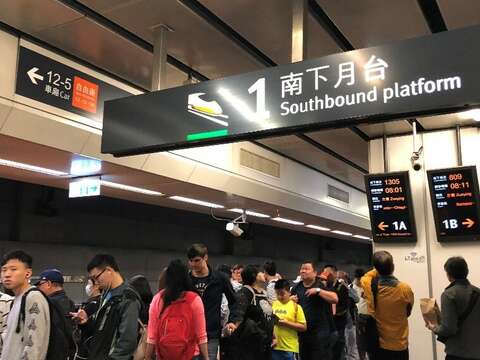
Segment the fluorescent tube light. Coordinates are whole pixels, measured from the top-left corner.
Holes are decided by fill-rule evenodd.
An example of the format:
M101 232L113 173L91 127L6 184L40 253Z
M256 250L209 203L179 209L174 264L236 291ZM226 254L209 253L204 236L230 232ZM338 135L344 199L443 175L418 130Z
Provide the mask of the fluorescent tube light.
M360 239L371 240L371 238L366 236L359 235L355 235L352 237Z
M247 215L261 218L270 218L270 216L265 214L259 213L254 211L246 210L246 213ZM243 209L233 208L235 209L229 209L228 211L237 213L242 214L243 214Z
M462 119L472 119L476 121L480 121L480 109L473 109L471 110L470 110L458 113L458 116Z
M181 196L172 196L168 198L175 200L193 204L197 205L202 206L213 208L224 208L224 206L217 204L204 201L190 198L185 197Z
M324 227L313 225L306 225L306 227L317 230L324 231L330 231L331 229Z
M117 189L134 192L143 194L148 195L159 196L164 195L160 192L155 191L137 187L122 184L101 180L100 183L104 186Z
M272 219L272 220L276 221L293 225L304 225L304 223L302 222L297 221L284 218L278 217L276 217Z
M342 231L338 230L335 230L331 231L331 232L336 234L348 236L352 236L352 233Z
M6 166L19 169L24 170L40 173L52 176L68 176L69 174L64 172L46 168L41 167L27 164L8 160L2 159L0 159L0 165Z

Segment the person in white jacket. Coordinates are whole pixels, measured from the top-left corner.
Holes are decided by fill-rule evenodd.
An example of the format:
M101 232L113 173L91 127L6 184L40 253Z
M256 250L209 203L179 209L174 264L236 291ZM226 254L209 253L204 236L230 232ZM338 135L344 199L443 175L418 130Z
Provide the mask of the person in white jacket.
M43 294L38 290L34 291L30 291L32 287L29 281L32 274L32 257L20 250L11 252L5 255L2 262L1 273L2 282L5 288L13 291L15 297L13 301L13 305L7 319L7 327L2 336L3 340L3 347L0 360L22 360L27 359L44 360L47 354L49 341L50 329L50 314L48 302ZM25 297L25 317L20 320L22 299Z

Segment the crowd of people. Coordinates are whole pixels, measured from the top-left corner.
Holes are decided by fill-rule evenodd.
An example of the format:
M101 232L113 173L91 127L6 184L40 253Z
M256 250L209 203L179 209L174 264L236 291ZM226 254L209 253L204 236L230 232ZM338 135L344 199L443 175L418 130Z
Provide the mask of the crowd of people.
M88 300L77 306L68 297L64 289L64 277L58 269L48 269L41 272L37 280L32 281L32 257L20 250L7 253L2 260L1 279L5 293L0 294L0 329L2 333L0 345L0 360L86 359L93 360L214 360L218 359L239 360L353 360L408 360L408 320L414 304L414 295L409 285L395 278L393 256L384 250L373 254L373 268L367 272L357 269L351 282L349 275L331 264L319 268L314 261L306 260L301 264L298 278L291 282L281 276L274 261L268 261L262 265L222 265L214 269L209 265L207 246L194 243L186 252L186 261L172 260L159 276L158 291L154 295L146 278L141 274L125 280L114 257L107 254L98 254L87 264L88 282L85 288ZM446 261L445 270L451 284L441 296L442 318L438 324L427 323L426 327L435 333L446 346L447 360L480 359L480 348L474 329L480 318L479 289L469 284L467 263L459 256Z

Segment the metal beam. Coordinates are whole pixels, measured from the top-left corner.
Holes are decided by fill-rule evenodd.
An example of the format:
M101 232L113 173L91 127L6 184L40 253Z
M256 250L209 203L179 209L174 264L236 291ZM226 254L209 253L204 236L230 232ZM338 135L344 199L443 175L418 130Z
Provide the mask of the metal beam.
M198 1L196 0L177 0L181 3L195 14L203 19L217 30L223 34L237 45L248 53L261 64L268 67L274 66L278 65L274 61L256 47L231 27Z
M308 22L308 5L307 0L292 0L292 40L291 63L303 61L306 55L307 51Z
M363 131L358 128L359 127L354 126L350 126L349 129L350 130L360 137L363 140L367 142L371 140L370 136Z
M321 144L313 139L309 137L304 134L296 134L297 137L313 146L319 150L337 159L360 172L364 174L368 174L368 170L353 162L327 147Z
M420 122L415 118L411 118L407 119L407 121L412 127L413 125L413 123L416 122L416 127L419 133L420 132L425 132L426 130Z
M448 29L445 22L440 9L436 0L417 0L417 2L427 23L429 28L432 33L437 33L439 32L448 31Z
M336 43L343 51L347 51L354 50L354 47L330 18L322 8L317 2L316 0L308 0L309 9L311 14Z
M328 174L308 164L290 156L272 148L266 145L255 140L252 141L252 143L279 156L281 156L296 163L306 167L313 171L314 171L341 183L345 185L363 193L366 193L366 191L349 183L330 174Z
M58 1L89 18L103 27L131 42L137 46L153 54L153 45L142 38L131 32L88 7L74 0L58 0ZM167 62L179 70L187 74L191 73L193 77L203 81L208 80L207 77L168 54L167 58Z
M173 31L167 26L162 24L157 26L152 29L154 38L154 56L152 66L152 81L151 90L155 91L167 88L166 87L166 76L167 54L167 36L168 32Z

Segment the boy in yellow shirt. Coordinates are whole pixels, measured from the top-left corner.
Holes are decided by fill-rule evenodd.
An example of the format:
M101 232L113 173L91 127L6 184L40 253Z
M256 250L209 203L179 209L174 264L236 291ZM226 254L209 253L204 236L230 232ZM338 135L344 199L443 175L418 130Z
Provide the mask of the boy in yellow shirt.
M299 347L298 332L306 331L306 319L302 307L290 299L290 286L287 280L283 279L279 279L275 284L275 291L277 296L277 300L273 302L272 306L274 320L275 318L274 335L276 342L272 355L272 360L295 360L295 354L299 352Z

